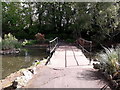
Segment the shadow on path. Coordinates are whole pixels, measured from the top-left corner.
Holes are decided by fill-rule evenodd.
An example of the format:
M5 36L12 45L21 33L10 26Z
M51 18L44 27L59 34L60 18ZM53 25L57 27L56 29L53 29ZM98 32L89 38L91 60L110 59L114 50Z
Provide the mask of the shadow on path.
M95 80L99 80L99 82L97 83L101 84L99 83L104 83L103 88L105 85L109 85L107 86L111 87L111 85L107 79L105 78L103 74L100 74L102 73L98 71L87 70L83 71L83 73L79 72L78 71L77 75L78 73L77 78L78 79L80 80L83 79L87 81L88 80L92 81ZM102 88L102 87L101 86L101 88Z

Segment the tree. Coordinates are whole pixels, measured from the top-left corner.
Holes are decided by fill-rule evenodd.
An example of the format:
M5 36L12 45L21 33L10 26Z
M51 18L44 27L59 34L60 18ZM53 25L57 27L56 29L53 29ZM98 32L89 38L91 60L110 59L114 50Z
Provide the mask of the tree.
M59 36L61 39L74 38L82 37L93 41L96 43L101 43L109 40L113 41L113 39L117 37L117 39L120 32L120 8L120 3L114 2L108 2L110 3L104 2L90 2L92 3L84 2L75 3L71 2L23 2L16 3L14 2L3 2L2 4L3 10L2 8L3 18L3 34L5 33L9 33L9 32L13 34L20 39L31 39L35 38L34 35L39 32L45 34L45 36L48 36L48 38L53 37Z

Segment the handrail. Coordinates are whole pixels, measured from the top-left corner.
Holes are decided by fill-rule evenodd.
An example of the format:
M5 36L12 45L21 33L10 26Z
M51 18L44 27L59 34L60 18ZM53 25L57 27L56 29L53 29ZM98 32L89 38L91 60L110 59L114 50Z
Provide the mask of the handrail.
M56 40L57 39L59 38L57 37L52 40L48 42L50 42L50 43Z
M56 38L50 41L49 42L49 48L51 54L56 48L58 44L58 37L56 37Z
M82 38L78 38L85 41L86 42L87 42L91 43L93 41L89 41Z
M84 51L88 53L89 53L90 57L90 62L91 64L91 60L92 56L91 58L92 45L92 41L89 41L82 38L80 38L78 39L83 41L81 43L78 41L79 48L80 46L82 50L84 53ZM85 43L89 44L90 48L89 46L89 52L86 48L85 50Z
M50 41L49 42L49 57L48 55L47 62L44 64L47 65L50 60L50 59L52 56L54 52L58 45L58 37L56 37L56 38Z

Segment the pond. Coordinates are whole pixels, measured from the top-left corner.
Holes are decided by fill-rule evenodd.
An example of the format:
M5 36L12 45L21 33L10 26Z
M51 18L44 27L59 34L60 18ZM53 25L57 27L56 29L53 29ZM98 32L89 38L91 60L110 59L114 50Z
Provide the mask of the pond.
M19 70L23 68L26 68L32 65L33 62L37 59L37 60L41 60L45 57L47 57L46 49L34 48L22 48L20 53L19 54L11 55L3 55L2 58L2 79L3 79L7 76L14 72Z

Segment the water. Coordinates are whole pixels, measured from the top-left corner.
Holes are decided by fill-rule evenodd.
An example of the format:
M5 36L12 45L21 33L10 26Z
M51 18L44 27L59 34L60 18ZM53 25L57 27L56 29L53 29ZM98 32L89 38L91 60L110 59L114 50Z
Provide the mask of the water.
M10 55L3 55L2 58L2 79L14 72L19 70L23 68L27 68L27 67L31 66L34 61L34 60L39 59L37 60L42 60L42 58L47 56L46 51L46 49L32 48L24 48L22 49L20 54Z

